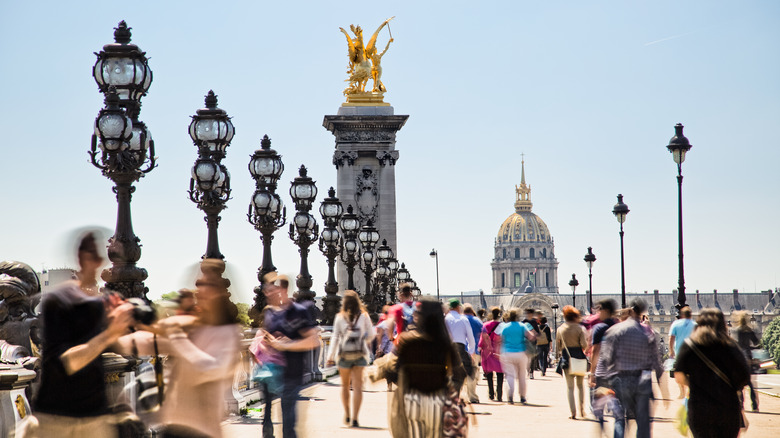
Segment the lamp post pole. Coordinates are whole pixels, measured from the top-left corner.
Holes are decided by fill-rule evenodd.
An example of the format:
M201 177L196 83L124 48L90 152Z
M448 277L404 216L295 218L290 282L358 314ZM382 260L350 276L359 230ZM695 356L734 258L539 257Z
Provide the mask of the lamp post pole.
M575 274L572 274L572 278L568 283L571 288L572 292L572 297L573 301L572 302L572 306L576 308L576 296L575 291L576 293L576 288L579 284Z
M354 272L356 264L358 264L358 232L361 226L359 218L354 214L352 204L347 206L346 213L343 213L339 221L339 226L343 234L343 247L341 253L341 260L345 265L347 273L347 290L356 290L354 282Z
M221 164L234 133L234 127L226 112L217 107L217 96L210 90L205 99L205 108L197 110L196 115L192 119L189 129L190 136L198 150L198 158L193 167L189 191L190 199L205 213L208 230L207 248L203 258L225 259L219 248L217 229L221 211L226 208L225 204L230 198L230 175L225 166Z
M592 268L593 264L596 260L596 256L592 253L592 247L588 247L588 251L584 258L589 271L589 288L587 296L587 304L589 313L592 308Z
M679 310L686 305L685 283L684 278L683 247L683 228L682 197L682 184L683 180L682 169L682 164L685 160L686 154L692 147L689 141L683 134L683 125L678 122L675 126L675 136L672 137L667 148L672 155L678 169L677 181L678 183L678 302L675 307Z
M126 298L137 297L145 298L148 291L143 282L148 276L146 269L135 266L141 255L140 239L133 232L130 206L132 193L136 190L132 184L156 167L154 145L151 135L144 123L138 119L141 106L141 99L147 92L152 81L152 73L145 55L136 45L131 43L131 29L122 20L114 31L115 43L105 45L97 55L97 60L93 68L93 76L105 98L105 108L101 110L95 122L90 154L92 164L116 185L113 189L117 199L117 221L114 235L109 239L108 256L112 263L111 267L104 270L100 276L106 281L106 289L118 292Z
M613 213L620 224L620 233L619 231L620 239L621 263L621 302L622 308L626 308L625 272L624 263L624 236L623 225L630 210L627 205L623 202L623 195L619 194L617 197L618 203L613 208Z
M326 295L323 299L323 325L332 325L339 309L341 300L338 294L338 284L336 280L334 271L335 261L341 252L341 247L342 239L338 228L339 221L343 213L343 208L339 200L335 195L334 187L330 187L327 198L322 202L319 210L322 217L324 227L319 242L319 250L326 256L328 265L328 278L325 284L325 288Z
M435 258L436 270L437 290L437 301L440 301L439 284L439 278L438 257L438 253L436 249L432 249L431 253L430 251L430 257Z
M308 176L306 167L302 164L299 170L299 176L295 178L291 185L290 193L296 208L296 213L289 227L289 237L298 246L301 257L300 272L296 279L296 285L298 289L295 295L297 302L313 301L315 294L311 289L313 282L308 269L308 260L309 248L318 238L319 229L314 216L309 213L317 194L317 189L314 181Z
M553 337L552 341L553 347L553 354L557 354L557 351L555 351L555 347L556 343L555 341L557 336L557 311L559 307L559 303L553 303L551 306L554 312L554 320L553 318L554 326Z
M368 308L369 314L376 314L376 305L372 288L371 287L371 278L376 262L376 256L374 252L375 246L380 237L376 229L373 225L371 219L360 230L358 234L358 239L361 244L360 266L365 275L365 287L364 302Z

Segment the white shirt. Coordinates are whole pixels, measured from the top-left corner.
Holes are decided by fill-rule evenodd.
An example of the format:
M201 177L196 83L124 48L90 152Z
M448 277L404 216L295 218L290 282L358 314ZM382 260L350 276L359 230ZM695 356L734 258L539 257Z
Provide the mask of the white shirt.
M475 354L476 350L476 344L471 327L470 323L468 319L455 310L451 310L445 317L445 321L449 333L454 343L460 343L466 345L469 354Z
M333 334L330 341L330 345L327 357L329 361L334 359L337 355L340 348L341 338L347 335L350 324L340 311L334 319L333 330ZM368 345L373 339L375 334L375 330L368 315L362 312L355 322L354 327L359 330L364 340L363 351L364 358L368 361L370 355Z

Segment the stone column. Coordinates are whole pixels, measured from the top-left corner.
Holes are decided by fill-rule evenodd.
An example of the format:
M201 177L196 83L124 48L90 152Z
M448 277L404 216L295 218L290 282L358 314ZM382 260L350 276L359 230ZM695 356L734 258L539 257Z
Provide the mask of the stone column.
M337 170L337 196L346 210L347 205L352 205L356 214L364 225L370 218L380 234L380 239L385 239L398 258L396 230L395 164L400 154L395 150L396 134L404 125L409 115L394 115L393 106L350 106L346 104L339 108L337 115L326 115L322 125L335 136L336 142L333 162ZM347 283L347 276L345 267L339 259L337 267L337 278L340 293L345 290ZM353 279L362 296L367 291L363 272L356 268Z

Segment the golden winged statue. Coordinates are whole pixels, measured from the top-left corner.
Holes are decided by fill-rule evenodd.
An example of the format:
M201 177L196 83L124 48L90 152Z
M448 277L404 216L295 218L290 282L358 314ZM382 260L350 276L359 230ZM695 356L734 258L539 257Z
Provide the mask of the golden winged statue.
M376 42L379 32L395 17L391 17L383 22L374 33L365 46L363 42L363 32L360 26L351 25L350 28L355 37L353 39L343 27L339 29L346 36L348 45L349 67L348 71L349 77L346 81L350 85L343 91L346 96L367 93L365 89L369 79L373 79L373 88L371 93L382 93L387 90L381 80L382 71L381 60L393 40L392 36L381 53L376 50Z

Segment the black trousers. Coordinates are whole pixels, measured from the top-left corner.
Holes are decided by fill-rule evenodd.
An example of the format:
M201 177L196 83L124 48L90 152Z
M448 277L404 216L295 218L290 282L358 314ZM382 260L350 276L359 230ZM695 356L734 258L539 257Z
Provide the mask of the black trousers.
M486 380L488 384L489 394L489 398L493 398L494 394L498 400L502 400L503 388L504 373L499 372L495 372L496 376L496 386L494 392L493 379L494 372L485 372L484 375Z
M549 366L549 357L550 343L543 345L537 345L537 353L538 363L543 375L546 374L546 371Z

